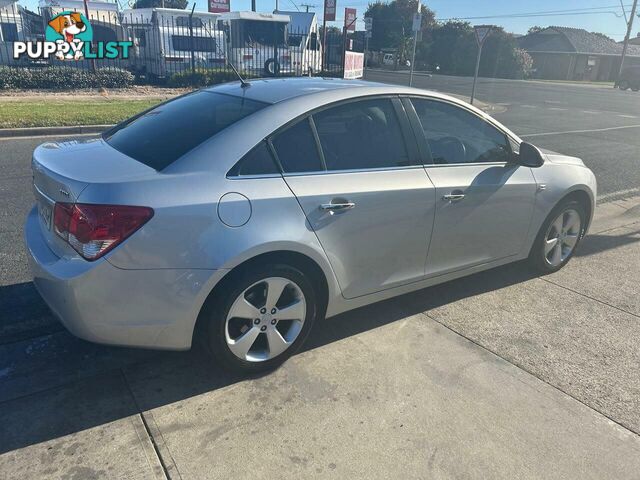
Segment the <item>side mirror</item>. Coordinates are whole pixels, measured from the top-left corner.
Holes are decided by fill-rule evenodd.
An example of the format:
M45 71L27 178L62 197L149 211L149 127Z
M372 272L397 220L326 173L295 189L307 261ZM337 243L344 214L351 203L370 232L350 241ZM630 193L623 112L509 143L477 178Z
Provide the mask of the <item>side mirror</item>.
M544 163L544 158L542 152L538 148L531 144L526 142L521 142L520 147L519 154L515 154L515 162L520 165L535 168L542 166Z

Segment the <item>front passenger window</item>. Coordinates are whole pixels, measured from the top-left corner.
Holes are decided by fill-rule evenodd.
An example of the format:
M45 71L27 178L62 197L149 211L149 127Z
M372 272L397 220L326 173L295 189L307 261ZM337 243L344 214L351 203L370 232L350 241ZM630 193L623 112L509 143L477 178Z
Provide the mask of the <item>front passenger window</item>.
M412 102L419 118L435 164L451 164L489 162L508 162L511 156L511 148L506 135L478 116L459 107L439 101L413 98Z

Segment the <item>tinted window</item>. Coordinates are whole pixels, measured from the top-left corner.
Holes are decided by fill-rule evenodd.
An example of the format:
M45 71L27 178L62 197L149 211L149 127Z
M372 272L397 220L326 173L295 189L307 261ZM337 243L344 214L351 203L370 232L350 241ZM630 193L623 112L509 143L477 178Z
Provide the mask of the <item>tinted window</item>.
M191 51L191 43L193 40L193 51L208 52L217 52L215 38L207 37L198 37L194 36L193 38L187 35L172 35L173 48L178 51Z
M280 173L274 161L268 146L265 142L261 142L247 154L229 171L228 176L257 175Z
M3 40L6 42L18 41L19 40L18 36L18 32L17 25L13 23L0 23L0 28L2 35Z
M317 147L308 119L304 119L293 126L276 135L272 140L278 159L284 171L288 173L298 173L319 171L323 170Z
M417 99L411 99L414 105L429 145L434 163L439 164L473 163L478 162L505 162L509 160L511 149L506 135L479 117L459 107L436 101Z
M163 104L126 122L105 133L105 140L115 149L157 170L161 170L189 151L225 128L247 116L265 107L266 104L236 97L204 91L200 91Z
M365 169L405 166L410 165L401 129L390 99L375 99L363 101L352 102L328 109L313 115L328 170Z

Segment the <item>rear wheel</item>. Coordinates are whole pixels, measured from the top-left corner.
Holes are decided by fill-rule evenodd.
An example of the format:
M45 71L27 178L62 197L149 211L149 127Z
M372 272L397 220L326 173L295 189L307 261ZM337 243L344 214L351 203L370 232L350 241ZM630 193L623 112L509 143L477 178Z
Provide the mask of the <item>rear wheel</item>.
M529 261L536 269L544 273L551 273L559 270L568 262L573 255L577 246L584 235L586 223L586 215L584 207L578 201L570 200L560 203L550 214L540 230L530 254Z
M317 295L313 284L304 273L293 267L282 264L272 264L260 267L253 271L242 273L235 278L217 295L209 315L206 334L206 341L210 351L226 368L249 373L268 370L277 367L298 350L306 338L317 316Z
M624 91L625 90L629 89L629 85L628 81L624 80L621 80L618 85L619 89Z

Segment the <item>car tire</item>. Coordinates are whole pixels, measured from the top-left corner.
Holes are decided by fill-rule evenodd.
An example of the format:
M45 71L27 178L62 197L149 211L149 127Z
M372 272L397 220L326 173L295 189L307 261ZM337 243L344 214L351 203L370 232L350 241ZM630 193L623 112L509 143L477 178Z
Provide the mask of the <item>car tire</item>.
M618 85L618 87L619 89L624 91L628 89L629 89L629 83L625 80L621 80Z
M206 313L203 335L206 348L225 369L248 374L268 371L276 368L282 364L300 348L311 330L319 311L317 288L308 276L297 268L284 264L267 264L233 274L216 294ZM291 299L304 302L304 312L301 325L298 325L298 319L291 320L277 319L278 314L286 311L286 304ZM278 279L277 285L286 284L279 299L281 303L267 310L269 279ZM234 317L234 306L243 299L258 312L255 319ZM277 351L284 345L280 340L291 340L285 350L272 356L271 338L277 338L273 350ZM251 342L243 359L239 355L237 350L242 350ZM290 303L299 309L299 303ZM282 311L272 312L282 306ZM248 338L247 342L241 342L244 337ZM261 290L266 282L266 291ZM255 329L261 330L256 334ZM293 331L294 327L300 330Z
M540 229L529 255L529 264L540 273L547 274L555 272L564 267L573 256L586 231L587 214L584 207L580 202L573 200L566 200L557 205L548 216ZM577 213L579 224L568 229L572 217ZM557 228L561 222L563 226L561 230ZM569 243L573 243L572 248L568 249ZM566 224L567 232L563 231ZM552 241L556 237L555 245Z
M266 60L264 66L264 71L266 76L277 76L280 72L280 65L278 61L274 58L269 58L271 59Z
M632 87L631 86L631 90L634 92L638 92L640 89L640 87L636 86Z

